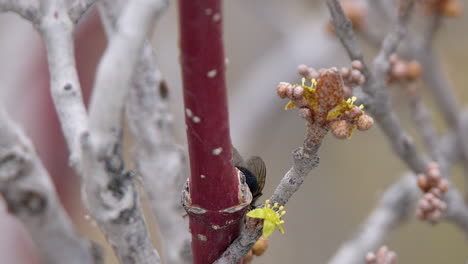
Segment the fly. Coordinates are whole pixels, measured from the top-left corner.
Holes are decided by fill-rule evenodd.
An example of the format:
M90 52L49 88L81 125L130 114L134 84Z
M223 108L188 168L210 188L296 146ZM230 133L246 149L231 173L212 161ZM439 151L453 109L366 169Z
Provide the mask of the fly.
M265 184L266 176L266 166L264 162L260 157L256 156L251 157L245 162L235 147L233 147L233 164L244 174L246 178L246 182L252 194L253 198L251 204L252 207L255 207L255 202L262 194L263 189Z

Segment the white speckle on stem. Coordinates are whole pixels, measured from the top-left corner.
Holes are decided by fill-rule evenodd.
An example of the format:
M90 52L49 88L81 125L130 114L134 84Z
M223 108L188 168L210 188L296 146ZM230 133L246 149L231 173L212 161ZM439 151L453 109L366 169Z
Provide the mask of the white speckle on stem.
M192 119L194 123L200 123L201 122L201 118L197 116L194 116Z
M190 109L186 108L185 112L186 110L186 114L190 119L193 115L193 113Z
M214 22L219 22L221 19L221 14L219 13L215 13L212 18Z
M207 237L205 235L201 234L197 234L198 239L205 242L206 240L207 242Z
M205 175L201 174L200 177L201 179L205 179L207 177Z
M207 73L207 77L209 78L213 78L217 75L217 71L216 69L212 69L214 70L211 70Z
M224 150L223 149L222 147L220 147L213 149L212 152L213 155L217 155L222 154L220 153Z

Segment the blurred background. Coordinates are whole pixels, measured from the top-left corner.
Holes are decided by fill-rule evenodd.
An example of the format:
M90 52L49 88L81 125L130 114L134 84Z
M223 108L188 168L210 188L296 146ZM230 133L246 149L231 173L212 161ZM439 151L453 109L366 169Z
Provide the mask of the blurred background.
M233 0L224 2L224 18L226 55L229 60L227 74L229 93L231 133L233 143L244 156L261 155L267 164L267 181L264 193L266 197L270 195L284 174L291 166L291 151L301 145L305 134L305 125L294 110L283 111L286 101L276 97L276 84L281 81L300 82L300 77L296 72L297 65L303 63L316 68L335 66L348 66L349 62L338 40L325 31L329 13L322 1ZM255 263L326 263L343 243L351 238L377 203L380 196L387 187L400 178L406 170L405 165L393 153L381 131L376 127L365 133L355 133L350 140L337 140L328 135L320 150L321 162L286 206L285 226L286 234L275 233L270 240L270 247L264 256L255 259ZM20 122L33 141L40 156L54 180L62 200L81 233L105 244L102 234L86 216L79 199L79 182L67 165L68 155L49 93L47 67L44 47L39 36L31 25L14 14L1 14L0 19L0 101L14 118ZM413 218L407 224L397 229L384 242L398 253L400 263L466 263L468 259L468 242L454 225L443 223L433 226ZM186 142L184 124L178 44L177 3L173 3L155 29L153 40L160 66L170 88L176 135L182 145ZM465 84L468 57L467 16L463 15L456 18L446 19L438 34L436 44L444 71L453 85L460 104L466 105L468 94ZM97 62L106 46L106 42L96 10L90 10L76 30L76 56L80 78L85 98L89 98ZM33 263L34 247L18 223L4 212L0 212L0 255L3 263ZM391 90L394 105L405 127L415 136L415 130L408 112L407 100L400 100L402 94L396 88ZM445 131L445 124L437 110L434 97L423 91L441 133ZM455 167L453 178L458 188L465 190L460 168ZM364 43L367 63L371 63L376 50ZM157 247L160 241L154 219L149 217ZM117 263L111 249L107 248L107 263ZM377 28L382 35L389 29L384 26ZM418 145L423 149L420 139L416 138Z

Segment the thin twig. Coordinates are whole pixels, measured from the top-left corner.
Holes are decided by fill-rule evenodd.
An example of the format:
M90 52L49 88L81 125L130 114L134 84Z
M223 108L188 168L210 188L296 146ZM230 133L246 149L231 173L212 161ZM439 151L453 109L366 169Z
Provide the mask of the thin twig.
M146 45L141 59L137 66L133 80L133 86L130 92L130 99L127 105L127 117L129 126L135 140L134 159L136 170L141 174L145 192L150 201L153 212L157 220L160 231L164 241L164 249L168 263L191 263L190 235L187 223L181 216L186 213L180 202L180 192L188 174L186 154L182 148L176 144L172 131L172 117L169 111L165 85L155 64L151 47Z
M12 12L16 13L25 19L30 21L37 26L41 18L41 14L39 10L39 0L0 0L0 12Z
M445 195L444 199L447 204L447 210L444 216L445 219L452 222L461 229L464 233L467 240L468 238L468 207L465 202L462 196L456 189L451 188Z
M412 54L416 54L415 56L421 64L423 69L423 79L425 84L434 96L438 106L450 128L454 130L460 146L462 161L462 165L464 169L465 178L468 182L468 141L466 135L466 131L468 130L468 126L463 125L461 121L461 113L459 104L457 101L454 89L441 68L437 55L433 48L432 41L437 32L440 27L442 18L436 15L430 19L428 28L424 36L422 45L419 47L411 45Z
M82 264L96 264L102 261L99 251L88 241L79 237L74 230L71 222L60 202L59 198L48 174L38 157L31 142L24 133L7 115L4 111L0 109L0 193L7 203L9 211L18 217L29 232L38 249L43 263L57 264L61 263Z
M84 105L75 64L73 38L73 32L74 26L68 15L68 11L62 2L48 0L41 2L41 8L43 15L38 27L46 46L51 86L50 88L56 111L58 115L63 133L70 153L70 164L76 171L80 172L81 154L80 135L87 131L87 113Z
M411 109L411 113L415 126L418 130L420 134L432 160L438 161L440 162L442 158L439 147L439 139L432 119L432 115L430 110L425 104L421 95L419 91L415 91L414 94L409 94L409 101ZM443 168L442 171L446 171Z
M377 206L364 222L361 229L353 238L342 245L329 262L331 264L336 264L348 263L346 264L362 263L365 254L378 248L389 234L393 230L404 223L407 218L414 214L414 209L417 199L421 192L418 188L413 173L407 172L405 176L386 190ZM445 199L448 205L447 212L444 218L453 223L466 233L468 220L467 209L460 203L463 201L457 191L451 188L446 195ZM459 147L456 143L455 136L452 132L442 138L439 143L441 153L444 157L444 168L450 168L459 158ZM468 113L464 115L468 120Z
M408 173L387 189L383 195L378 205L365 221L362 225L361 230L350 240L343 244L339 250L335 254L328 263L331 264L355 264L362 263L367 252L372 251L379 247L390 232L403 223L413 214L416 200L420 193L415 180L416 180L412 173Z
M167 1L163 0L156 1L146 0L140 0L126 6L118 22L117 27L118 31L109 40L109 45L98 67L94 90L90 104L90 116L89 123L93 136L99 155L102 155L111 151L119 136L119 129L121 125L125 98L127 95L133 72L139 58L140 58L143 45L149 32L153 27L153 23L167 6ZM119 65L117 72L116 65Z
M363 64L362 72L366 78L366 82L362 86L364 92L368 94L371 100L371 104L366 107L367 111L372 114L381 128L388 138L394 150L403 162L416 173L424 172L426 168L426 164L424 158L419 153L411 138L403 129L395 113L391 107L388 97L385 81L385 75L388 68L388 56L395 51L399 42L403 37L406 31L405 28L408 21L410 12L414 4L414 1L408 1L400 12L398 22L394 30L385 38L380 55L375 59L376 72L375 76L363 60L362 52L358 44L350 22L344 13L338 0L327 0L327 5L331 13L333 25L340 40L347 51L351 60L360 60Z
M72 21L76 24L84 14L86 12L94 5L97 0L67 0L68 4L69 15Z
M321 145L322 140L328 130L318 126L313 126L309 128L308 135L304 144L304 146L297 149L293 152L293 165L284 176L271 197L270 200L272 204L277 203L284 206L292 196L300 187L311 170L319 165L319 158L317 153ZM248 218L239 236L228 248L214 264L231 264L238 263L248 252L254 244L260 237L262 233L261 224Z

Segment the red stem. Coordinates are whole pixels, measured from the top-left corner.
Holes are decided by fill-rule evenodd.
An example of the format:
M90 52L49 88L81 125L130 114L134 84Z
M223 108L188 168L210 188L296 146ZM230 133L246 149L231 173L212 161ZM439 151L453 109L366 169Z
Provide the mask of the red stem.
M233 213L223 213L222 210L239 205L238 179L237 172L232 163L231 143L230 139L225 77L225 61L222 36L222 16L220 0L179 0L179 6L181 59L184 91L184 99L191 172L190 179L190 194L191 206L200 209L197 213L189 212L194 264L204 264L211 263L218 258L221 254L238 235L244 210Z

